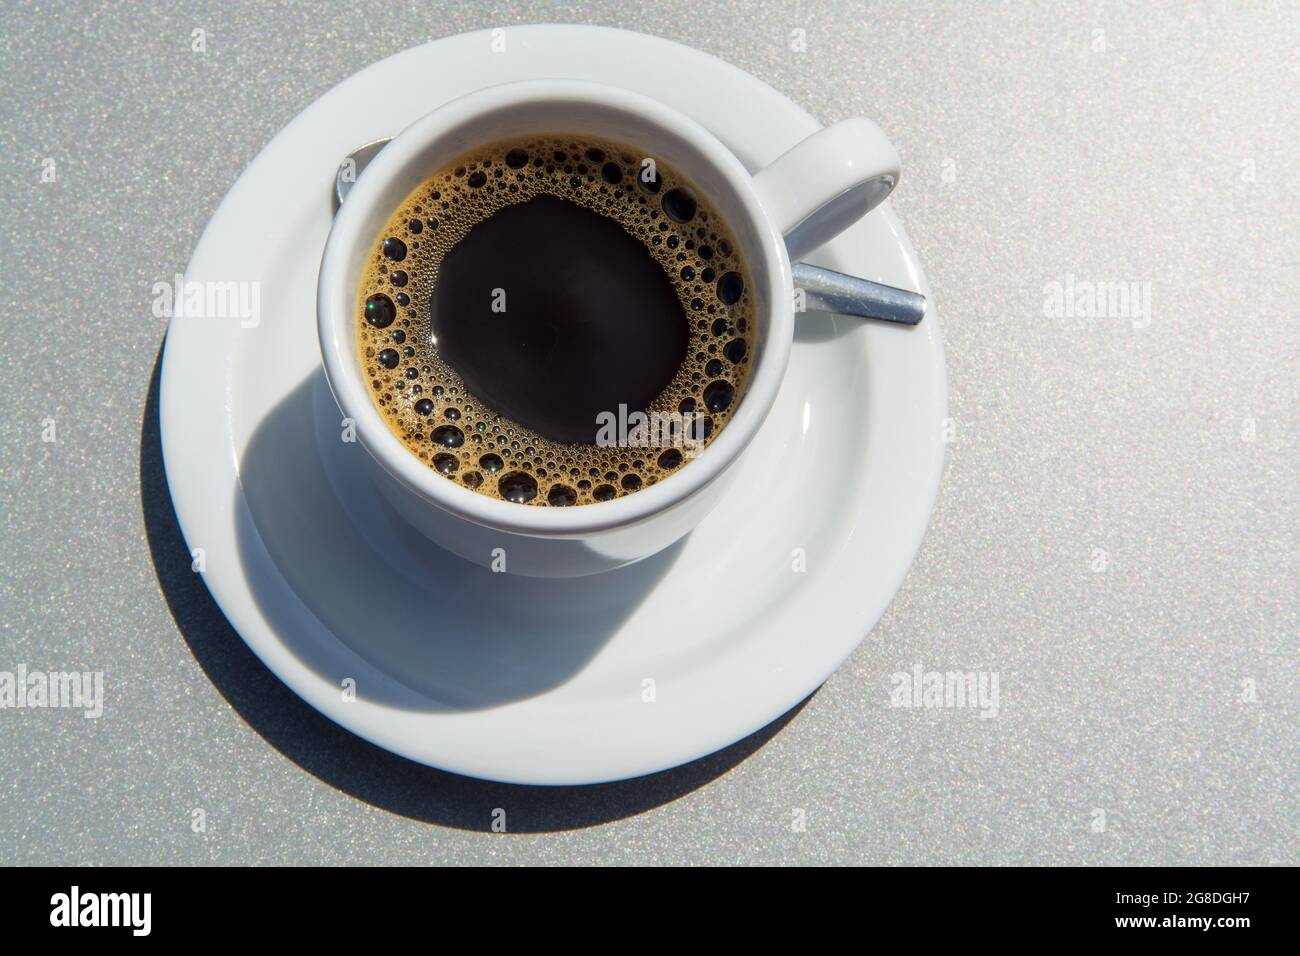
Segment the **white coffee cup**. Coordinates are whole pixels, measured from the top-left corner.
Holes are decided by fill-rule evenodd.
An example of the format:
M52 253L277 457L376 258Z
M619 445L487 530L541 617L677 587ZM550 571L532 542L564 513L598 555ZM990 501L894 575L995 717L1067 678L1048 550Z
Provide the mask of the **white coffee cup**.
M734 474L733 467L770 412L786 369L795 322L790 262L826 242L882 201L897 183L900 162L890 142L873 122L860 118L845 120L811 135L753 176L725 146L699 124L653 99L613 86L577 80L534 80L491 87L449 102L400 132L364 170L334 221L321 263L317 296L319 338L327 379L344 418L354 421L356 437L378 467L371 469L376 487L406 520L442 547L481 565L529 576L572 577L607 571L654 554L689 533L709 512ZM621 142L679 170L714 204L730 227L750 272L755 309L749 384L731 418L706 448L667 477L632 494L601 503L564 508L528 506L487 497L442 476L409 451L387 425L374 405L357 351L357 302L362 269L392 211L433 172L477 147L514 137L550 133L575 134Z

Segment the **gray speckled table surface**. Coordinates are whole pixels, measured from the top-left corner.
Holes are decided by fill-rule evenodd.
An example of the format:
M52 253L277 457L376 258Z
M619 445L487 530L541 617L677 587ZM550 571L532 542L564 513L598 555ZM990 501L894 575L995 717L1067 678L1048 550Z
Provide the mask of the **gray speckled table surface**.
M1294 3L978 4L663 2L654 4L309 4L262 9L221 3L5 5L0 14L0 142L9 167L0 189L1 300L0 669L104 670L109 711L98 721L54 709L0 709L0 863L859 862L900 863L1295 863L1297 570L1300 564L1296 304L1300 296L1300 10ZM160 469L155 370L166 327L150 313L150 284L181 270L219 199L268 140L310 101L359 68L416 42L471 29L544 21L600 23L655 33L707 50L755 74L824 120L872 115L897 143L906 173L894 200L942 306L954 428L938 503L922 554L883 622L818 694L777 724L716 756L651 778L593 788L538 790L470 781L408 763L349 736L303 704L253 659L188 568ZM999 673L1000 714L985 722L967 710L891 708L890 675L915 666ZM1052 292L1136 282L1142 309L1132 317L1065 318ZM490 832L495 807L509 808L511 834ZM806 30L806 52L790 51L793 29ZM206 30L206 53L191 51L192 30Z

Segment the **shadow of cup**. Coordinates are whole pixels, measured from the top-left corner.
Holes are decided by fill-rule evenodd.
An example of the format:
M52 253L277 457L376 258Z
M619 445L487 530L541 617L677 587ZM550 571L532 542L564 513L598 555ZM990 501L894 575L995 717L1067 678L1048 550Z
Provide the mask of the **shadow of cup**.
M670 770L630 780L589 786L535 787L476 780L415 763L356 737L310 707L267 670L228 623L191 565L190 553L177 522L163 469L159 417L160 349L149 387L140 441L140 486L146 535L159 584L181 634L208 678L237 713L272 746L315 777L358 799L400 815L448 827L490 832L494 807L510 807L510 832L529 833L571 830L625 818L675 800L722 775L757 751L801 710L806 700L766 727L719 752ZM344 520L349 527L330 534L368 549L335 499L313 438L311 380L297 388L256 430L240 466L253 526L241 533L241 552L254 545L247 533L256 528L263 561L268 555L283 573L282 560L311 559L293 566L290 575L330 568L329 583L337 589L323 613L336 626L363 619L368 598L357 599L358 585L343 564L309 553L314 537L267 540L267 536L309 524L322 528L331 520ZM580 669L676 557L665 553L657 566L646 561L618 573L637 573L610 591L600 625L581 635L561 635L569 621L558 611L531 630L533 618L495 617L500 649L526 652L529 666L524 672L493 680L489 694L480 686L470 698L482 706L539 693ZM492 573L431 549L426 559L474 588L474 575ZM367 646L369 661L390 661L409 652L419 633ZM443 663L451 665L473 635L448 636L440 628L435 652ZM465 600L449 611L461 621L474 620L475 600ZM519 579L519 587L552 588L555 582ZM564 638L556 648L539 639L542 633ZM269 592L256 597L276 616ZM372 627L353 640L375 639Z

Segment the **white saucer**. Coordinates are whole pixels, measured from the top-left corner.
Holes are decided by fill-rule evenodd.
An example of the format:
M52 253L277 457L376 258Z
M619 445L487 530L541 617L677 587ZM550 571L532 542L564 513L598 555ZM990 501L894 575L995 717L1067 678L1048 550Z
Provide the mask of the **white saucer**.
M650 36L592 27L532 26L505 30L506 51L493 53L491 31L448 38L392 56L339 84L290 123L249 166L219 207L194 252L187 281L259 281L261 324L247 329L234 319L173 318L166 345L161 384L162 439L169 487L188 546L203 551L206 583L231 623L268 667L310 704L352 732L407 758L476 777L536 784L595 783L654 772L706 755L761 728L813 692L872 629L901 583L921 543L940 477L947 386L936 311L914 330L816 314L801 315L787 379L726 500L684 542L642 563L595 578L551 582L490 573L437 550L385 510L358 475L360 446L339 441L337 410L323 384L313 316L316 270L332 216L331 190L336 165L352 148L396 132L440 103L492 82L563 76L601 80L655 96L702 122L753 170L817 128L815 120L762 82L706 54ZM816 263L930 293L903 229L887 203L813 258ZM355 680L356 700L343 693L348 678Z

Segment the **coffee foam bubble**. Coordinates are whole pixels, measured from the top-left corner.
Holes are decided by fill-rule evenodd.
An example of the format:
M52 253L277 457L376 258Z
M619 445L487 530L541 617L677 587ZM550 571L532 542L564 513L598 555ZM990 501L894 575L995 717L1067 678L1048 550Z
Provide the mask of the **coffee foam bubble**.
M692 454L715 439L738 406L747 383L754 340L752 283L733 235L711 203L666 163L646 164L641 154L627 145L580 136L541 136L501 142L475 150L438 171L407 197L378 236L360 284L358 303L358 353L374 401L392 432L434 471L482 494L522 504L557 507L592 504L635 493L685 466ZM650 431L661 442L649 448L554 442L501 415L471 395L432 341L429 306L443 257L477 224L504 207L543 195L562 198L614 220L641 242L670 279L690 325L686 359L666 388L644 412L667 427Z

